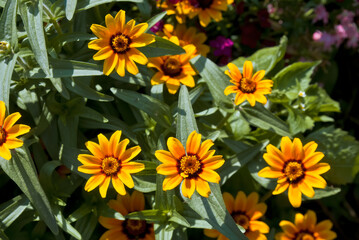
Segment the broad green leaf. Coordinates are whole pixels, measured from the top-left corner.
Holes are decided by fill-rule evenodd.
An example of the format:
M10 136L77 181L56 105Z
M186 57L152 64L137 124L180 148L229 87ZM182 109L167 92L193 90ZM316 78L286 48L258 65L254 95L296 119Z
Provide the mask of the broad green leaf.
M146 18L151 16L151 13L152 7L147 0L143 0L142 2L136 2L136 4L139 10L141 15Z
M30 202L28 198L24 195L19 195L4 203L0 206L0 220L1 218L0 227L2 229L4 229L10 226L26 209L30 207Z
M135 174L133 175L132 175L134 182L135 186L134 188L138 191L145 193L152 192L156 190L156 185L155 180L156 182L156 176L154 175L139 175Z
M229 79L219 67L213 62L207 58L201 56L192 59L191 62L197 70L206 83L216 104L219 106L231 109L233 105L229 97L224 96L224 91L227 86L230 85Z
M35 167L33 164L30 153L24 145L23 147L12 150L12 157L9 161L4 159L0 157L0 164L5 173L14 181L29 199L37 211L40 217L47 225L54 234L58 234L58 228L52 212L52 210L46 195L39 182Z
M275 75L273 79L274 85L273 89L276 91L283 92L288 98L292 100L297 98L300 91L305 91L308 87L311 80L311 76L315 68L320 62L297 62L290 65L285 68Z
M7 0L4 9L2 10L2 14L0 18L0 41L4 41L8 42L13 50L17 48L18 40L17 35L16 20L18 0Z
M255 70L255 71L264 70L266 71L266 76L284 56L286 49L288 40L286 36L283 36L280 40L280 44L277 46L265 48L261 49L257 51L252 55L250 57L246 58L241 57L231 62L234 64L238 67L241 68L243 67L245 61L248 60L253 62L253 66Z
M331 98L326 91L315 84L316 85L310 85L307 89L305 93L306 95L303 100L304 100L304 108L307 113L311 116L317 116L319 112L340 112L340 107L339 102L336 101Z
M125 216L129 219L142 220L146 220L146 221L159 223L160 222L165 222L167 218L167 215L168 211L164 210L141 210L143 211L132 212Z
M50 74L49 66L49 62L47 52L45 36L43 26L43 17L42 6L43 0L36 1L22 1L19 5L20 14L23 21L26 32L27 32L29 41L35 57L42 70L48 75Z
M319 145L317 151L323 152L325 156L321 162L327 162L331 167L329 171L323 175L330 183L339 184L346 184L352 182L354 178L359 171L359 142L355 140L355 138L351 136L346 132L338 128L336 129L332 126L323 128L308 135L306 139L306 142L313 140Z
M77 9L78 10L86 10L102 4L114 2L141 2L144 0L78 0Z
M314 200L323 198L335 195L341 192L341 188L327 186L325 189L313 189L315 190L315 194L313 198L305 197L307 196L303 195L303 200Z
M258 176L258 172L262 169L268 166L268 165L264 160L262 156L261 156L257 159L253 160L248 163L248 169L252 177L261 185L265 188L272 190L274 190L277 184L277 179L263 178Z
M240 111L242 115L250 124L262 129L264 129L275 133L281 136L291 136L288 125L282 120L276 116L268 110L262 105L262 104L258 103L253 107L252 108L249 104L240 107Z
M175 210L171 211L170 214L171 214L169 219L168 220L168 221L173 222L174 222L181 225L185 227L191 227L191 226L185 218Z
M59 47L63 46L68 43L75 42L87 41L96 39L96 37L94 35L86 33L72 32L74 33L66 33L59 35L52 39L51 38L51 42L52 46L57 47Z
M11 79L18 54L13 54L13 55L1 59L0 62L0 73L1 71L0 78L0 100L4 101L6 106L8 107L9 105L10 85Z
M91 108L85 106L82 110L79 115L80 117L89 119L97 121L102 123L106 123L109 122L108 119L103 116L103 115L96 111Z
M172 122L171 119L171 114L169 106L162 102L161 102L155 98L151 97L147 95L128 90L111 88L111 90L116 97L137 108L148 114L152 118L160 124L165 127L170 127Z
M155 38L155 42L152 43L144 47L138 48L139 52L140 51L149 58L154 57L156 57L168 55L176 55L181 54L186 52L181 47L170 41L161 37L157 36Z
M284 106L287 108L288 112L288 117L287 121L289 125L290 131L292 135L296 135L298 133L304 133L306 130L311 129L314 127L314 120L310 117L305 114L302 110L293 108L290 106Z
M182 85L180 89L178 105L177 126L176 130L176 134L178 138L185 147L187 138L191 132L196 131L198 132L198 130L196 122L193 111L191 102L189 98L189 94L186 86Z
M154 226L155 236L156 240L163 240L172 239L173 234L173 230L168 230L166 229L167 225L165 224L154 224Z
M66 7L65 9L66 13L66 17L69 21L70 20L72 19L76 9L77 1L78 0L66 0Z
M147 21L148 25L147 31L149 31L151 27L152 27L158 22L166 16L167 12L165 11L162 12L154 16L150 19Z

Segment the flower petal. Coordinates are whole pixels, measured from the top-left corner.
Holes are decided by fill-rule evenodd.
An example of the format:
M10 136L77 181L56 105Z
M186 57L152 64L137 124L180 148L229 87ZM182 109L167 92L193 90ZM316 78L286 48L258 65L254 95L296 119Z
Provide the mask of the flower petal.
M138 74L139 72L137 65L134 62L128 55L128 53L127 53L125 54L124 54L126 62L126 65L125 66L128 72L134 75Z
M234 203L234 211L245 211L246 201L247 203L247 198L243 191L239 191L236 196Z
M145 201L144 194L140 192L135 190L132 194L131 197L130 205L131 207L131 212L144 210L145 206Z
M304 153L303 146L301 140L298 138L294 138L292 148L292 155L293 159L297 160L301 160L304 159L305 154Z
M145 32L148 27L148 23L143 23L136 25L129 34L128 36L132 38L136 38L138 37Z
M6 111L6 107L5 102L1 101L0 102L0 127L2 127L5 117Z
M230 193L226 192L225 192L221 195L223 195L223 199L225 203L225 205L227 209L230 214L233 212L234 208L234 199L233 197Z
M311 174L311 172L306 172L305 178L304 178L306 182L312 186L312 187L321 188L325 188L327 184L324 178L316 174Z
M96 137L98 137L99 144L101 151L105 156L109 156L110 155L108 149L109 151L109 142L107 138L102 134L100 134Z
M121 220L120 220L113 218L106 217L100 216L98 220L100 224L104 227L108 229L117 228L122 228L123 221Z
M180 81L176 79L172 78L169 78L166 82L166 86L168 90L169 93L172 94L176 94L176 93L178 90L180 85Z
M122 170L127 172L131 174L133 173L137 173L145 169L145 165L143 163L135 162L126 162L121 164Z
M195 131L194 131L188 136L186 144L186 149L187 155L196 155L200 147L201 141L201 134L199 134Z
M258 231L262 233L269 233L269 226L265 223L261 221L250 221L250 230L253 231Z
M108 76L109 75L112 73L118 63L118 54L112 54L110 57L105 59L103 69L103 73Z
M285 233L286 234L290 237L294 237L295 235L299 230L292 222L286 220L282 220L279 224L279 225L283 230Z
M281 171L280 171L276 169L270 167L266 167L264 168L258 172L258 176L266 178L278 178L284 175L283 174Z
M308 197L312 198L315 194L315 193L312 187L308 184L307 184L305 180L302 180L302 181L298 183L299 188L302 193Z
M7 133L10 129L11 129L16 122L17 121L20 119L21 115L19 112L14 112L16 113L13 113L6 117L4 122L3 127Z
M193 194L195 190L196 186L195 187L196 183L195 185L195 179L191 178L193 179L185 178L182 184L181 189L182 193L184 197L191 198L191 197Z
M289 200L292 206L296 208L299 207L300 207L302 199L302 194L298 186L298 184L290 184L289 187L288 194Z
M92 24L90 28L93 33L98 37L101 38L105 38L109 35L108 30L106 27L96 24Z
M134 48L143 47L150 44L151 43L155 42L155 36L151 34L147 34L145 33L134 39L131 40L133 40L129 46L130 48Z
M107 27L109 31L109 32L114 33L116 33L117 30L116 27L115 19L110 15L112 14L107 14L105 17L105 22Z
M18 148L22 146L23 146L23 141L19 139L15 138L9 138L9 136L6 140L6 142L2 145L7 145L5 146L9 149L13 149Z
M130 58L135 62L139 63L139 64L143 65L147 64L148 60L148 58L141 52L135 48L130 48L130 49L127 53Z
M181 142L177 139L173 137L169 137L167 141L167 146L170 152L173 156L175 159L180 160L183 156L187 155L186 154L185 150Z
M134 187L134 182L130 174L125 170L124 169L120 169L120 170L117 174L117 175L119 178L127 187L132 188Z
M330 166L328 163L319 163L307 169L307 171L312 173L313 174L322 174L330 170L331 167Z
M206 158L202 163L204 166L204 168L207 168L213 170L220 168L225 162L220 154L210 158Z
M227 96L232 93L237 93L238 91L238 87L234 85L229 85L231 86L227 86L224 91L224 94Z
M116 27L117 28L119 32L123 32L123 29L126 21L125 18L125 12L124 10L120 10L116 15L115 17Z
M180 83L189 87L194 87L195 85L195 83L194 78L190 75L185 75L184 77L180 79Z
M246 100L246 97L247 95L239 91L240 92L237 92L235 99L235 105L238 105L242 103Z
M101 236L99 240L122 239L127 239L127 235L123 233L123 229L121 228L114 228L107 231Z
M312 141L308 143L303 147L303 148L305 152L305 155L308 156L315 152L318 146L318 144L313 141Z
M116 176L112 176L112 184L118 194L119 193L121 195L125 195L126 193L126 191L123 183L118 177L118 176L114 175Z
M285 182L281 183L278 183L275 189L272 193L273 195L277 195L282 193L288 188L289 184L286 180Z
M198 179L195 179L196 189L199 194L204 197L208 197L211 192L208 182L205 181L200 178L196 178Z
M106 175L101 173L101 174L94 175L90 177L86 183L85 187L84 188L87 192L91 191L101 184L105 179L107 177Z
M259 197L258 193L254 192L253 192L248 195L245 209L248 211L251 211L256 205L258 203Z
M287 137L282 137L281 142L281 150L286 160L287 159L292 159L292 143L289 137L285 136Z
M125 75L125 67L126 63L125 56L124 54L118 54L118 62L116 68L116 72L120 75L118 76L124 77Z
M3 159L10 160L11 158L11 153L9 149L10 148L7 148L5 144L2 144L0 147L0 157L5 158Z
M270 153L265 153L263 156L263 158L268 164L269 165L274 169L278 170L282 170L284 165L284 162L279 158L275 155L269 154Z
M303 161L303 163L306 168L310 168L315 165L320 161L321 161L324 156L325 155L321 152L316 152L312 154L308 156L307 155Z
M168 164L162 164L160 165L156 168L157 174L166 175L171 175L178 174L178 170L176 165Z
M164 191L173 189L174 188L180 184L182 182L183 178L182 176L178 174L174 174L166 177L163 182L163 189Z
M197 153L198 158L199 156L199 160L203 160L203 158L205 155L214 144L212 140L210 139L206 139L208 140L203 141L198 152Z
M163 150L157 150L155 153L156 158L160 161L165 164L170 164L175 166L177 163L177 161L169 151Z
M201 173L199 174L199 178L200 177L204 180L210 182L219 183L220 179L220 177L218 173L210 169L204 168L203 168Z
M245 94L246 98L252 107L256 106L255 105L256 100L254 94L248 93L250 94Z
M263 79L263 78L265 75L265 70L261 70L257 72L253 75L252 80L252 81L257 82L258 82Z
M102 198L106 198L107 192L111 179L111 177L109 176L107 176L104 181L100 184L99 188L100 194Z
M86 165L82 165L78 167L78 171L86 174L100 174L102 171L101 165L98 165L88 164Z
M114 155L114 154L116 150L121 137L122 131L118 130L116 132L111 135L109 142L109 152Z
M123 164L128 162L138 155L141 151L141 147L140 146L136 146L131 148L130 148L125 151L121 156L120 158Z
M103 48L96 53L93 57L94 60L103 60L108 58L112 56L113 53L114 55L114 53L113 49L109 46L107 46Z
M14 124L7 132L7 137L10 138L14 138L27 133L29 132L31 128L29 126L22 124Z
M249 79L253 78L252 77L253 66L251 61L245 61L243 68L243 77Z

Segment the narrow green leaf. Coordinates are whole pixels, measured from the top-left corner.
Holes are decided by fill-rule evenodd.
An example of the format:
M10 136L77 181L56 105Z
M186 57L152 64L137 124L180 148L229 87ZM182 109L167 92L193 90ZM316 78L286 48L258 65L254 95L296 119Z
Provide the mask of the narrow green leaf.
M4 159L0 157L0 164L5 173L14 181L30 200L38 212L41 218L55 235L58 234L58 228L52 212L51 207L45 193L42 188L39 182L35 167L33 164L30 154L27 148L25 146L12 150L12 157L9 161Z
M0 73L1 71L0 78L0 100L4 101L6 106L9 106L10 85L10 84L14 68L18 54L14 54L9 57L2 58L0 61Z
M75 222L84 217L90 213L92 212L92 206L86 203L84 203L72 213L68 216L67 221L70 223Z
M109 122L108 119L98 112L89 107L87 107L85 106L82 110L80 114L79 115L80 117L89 119L103 123L105 123Z
M43 0L39 0L37 1L24 1L19 4L19 9L21 17L23 21L26 32L27 32L29 41L35 57L42 70L48 75L50 74L49 63L47 52L45 36L43 28L43 10L42 12L43 6Z
M177 137L184 146L186 146L186 142L187 138L191 132L196 131L198 132L198 130L196 122L193 111L191 102L189 98L189 94L186 86L182 85L180 89L178 105L177 126L176 133Z
M70 97L69 93L65 87L61 79L62 78L49 78L51 82L57 91L66 99L70 99Z
M76 9L77 1L78 0L66 0L66 7L65 9L66 13L66 17L69 21L70 20L72 19Z
M66 232L76 239L81 240L82 240L82 236L81 235L64 217L59 207L58 206L54 206L53 208L54 210L56 221L57 219L57 224Z
M157 240L163 240L174 239L172 238L173 234L173 230L166 230L167 224L154 224L155 238Z
M167 218L167 215L168 211L160 210L141 210L143 211L132 212L125 216L129 219L142 220L146 220L146 221L159 223L160 222L165 222Z
M152 27L158 22L162 19L163 19L164 15L165 17L167 13L168 12L164 11L160 13L152 17L152 18L147 21L148 25L147 31L149 31L151 27Z
M81 235L81 240L89 240L93 234L98 223L98 216L95 214L89 214L77 221L75 225L75 229L78 230ZM75 239L77 238L72 237L71 240Z
M60 47L72 42L76 42L87 41L96 39L96 37L94 35L86 33L72 32L74 33L66 33L59 35L52 39L51 38L51 42L52 46L56 46Z
M335 195L341 192L341 188L334 187L328 186L324 189L314 189L315 191L315 193L314 197L310 198L303 195L303 200L314 200L323 198Z
M171 215L169 219L168 220L168 221L173 222L174 222L181 225L185 227L191 227L191 226L188 221L187 221L185 217L184 217L175 210L173 210L172 212L171 210Z
M116 2L141 2L144 0L78 0L77 10L86 10L94 7L97 6L107 3Z
M155 38L155 42L143 47L137 49L140 51L149 58L154 57L156 57L168 55L176 55L181 54L186 52L181 47L170 41L161 37L157 36Z
M207 85L216 104L225 108L229 108L229 109L233 108L233 104L230 99L230 98L224 95L224 91L226 87L230 84L228 77L224 73L216 64L207 58L201 56L192 59L191 62L195 67L201 76L205 81Z
M17 8L17 0L7 0L0 19L0 41L7 41L10 45L10 46L13 50L17 48L18 41L17 34L16 22Z
M139 10L141 15L146 18L150 17L151 16L151 12L152 8L151 10L152 7L147 0L143 0L142 2L137 2L136 4Z
M134 189L135 188L138 191L145 193L147 193L152 192L156 190L156 175L140 175L134 174L136 175L132 175L135 185Z
M240 110L243 116L250 124L262 129L264 129L275 133L281 136L291 136L288 125L282 120L276 116L268 110L261 104L257 103L254 107L252 107L248 104L240 107Z
M151 97L147 95L127 90L111 88L111 90L115 96L133 106L143 111L160 124L165 127L170 127L172 122L171 119L171 114L169 106L155 98Z
M5 233L4 234L3 230L0 229L0 239L5 240L9 240L9 239Z
M14 198L4 203L0 206L0 220L1 218L0 227L2 229L4 229L10 226L26 209L26 208L30 207L30 202L28 198L24 195L19 195Z

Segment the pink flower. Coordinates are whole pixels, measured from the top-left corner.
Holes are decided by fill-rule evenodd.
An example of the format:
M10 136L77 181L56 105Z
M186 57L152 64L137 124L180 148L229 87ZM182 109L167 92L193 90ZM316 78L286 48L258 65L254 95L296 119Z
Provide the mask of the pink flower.
M315 41L319 41L322 37L322 32L318 30L317 31L313 33L312 39Z
M347 33L345 29L342 25L336 25L335 28L335 32L336 44L337 48L344 40L344 39L348 37Z
M271 4L268 4L267 7L268 13L271 14L275 13L276 12L276 8Z
M313 35L312 37L314 41L320 42L324 44L323 49L326 51L330 50L333 44L334 45L336 42L336 37L326 32L322 32L318 30L317 30Z
M344 10L341 14L337 16L337 19L339 19L341 24L344 25L352 23L355 15L354 13L350 11Z
M155 33L159 31L162 31L164 26L164 22L165 21L161 20L158 22L150 28L150 32L151 30L154 34Z
M315 17L312 22L314 23L318 21L322 20L324 24L327 24L328 23L328 19L329 15L324 6L325 5L318 5L315 9Z
M233 41L230 39L223 36L218 36L215 40L211 40L209 44L210 44L211 47L215 48L214 53L215 56L225 56L230 58L232 55L232 51Z
M356 34L356 35L351 38L347 41L346 46L350 48L356 48L358 47L359 37L359 33Z

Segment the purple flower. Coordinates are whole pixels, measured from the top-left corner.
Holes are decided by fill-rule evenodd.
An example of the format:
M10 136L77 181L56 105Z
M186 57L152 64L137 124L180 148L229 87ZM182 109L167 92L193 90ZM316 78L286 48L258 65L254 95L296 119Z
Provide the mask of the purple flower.
M150 32L151 30L154 34L155 33L159 31L162 31L164 26L164 22L165 21L161 20L158 22L150 28Z
M344 27L342 26L344 25L336 25L335 27L335 31L336 45L337 47L342 43L344 39L348 37L347 33Z
M355 15L354 13L350 11L344 10L341 14L337 16L337 19L339 19L342 25L346 25L352 23Z
M314 23L318 21L322 20L324 24L327 24L328 23L328 19L329 15L324 6L325 5L318 5L315 9L315 17L312 22Z
M230 58L232 54L232 50L231 49L233 45L233 41L230 39L223 36L218 36L215 40L211 40L210 42L210 46L214 48L215 48L214 53L215 56L225 56Z
M312 37L314 41L322 42L324 44L324 48L323 49L327 51L331 49L332 45L334 45L336 42L336 36L330 34L326 32L322 32L318 30L313 34L313 36Z

